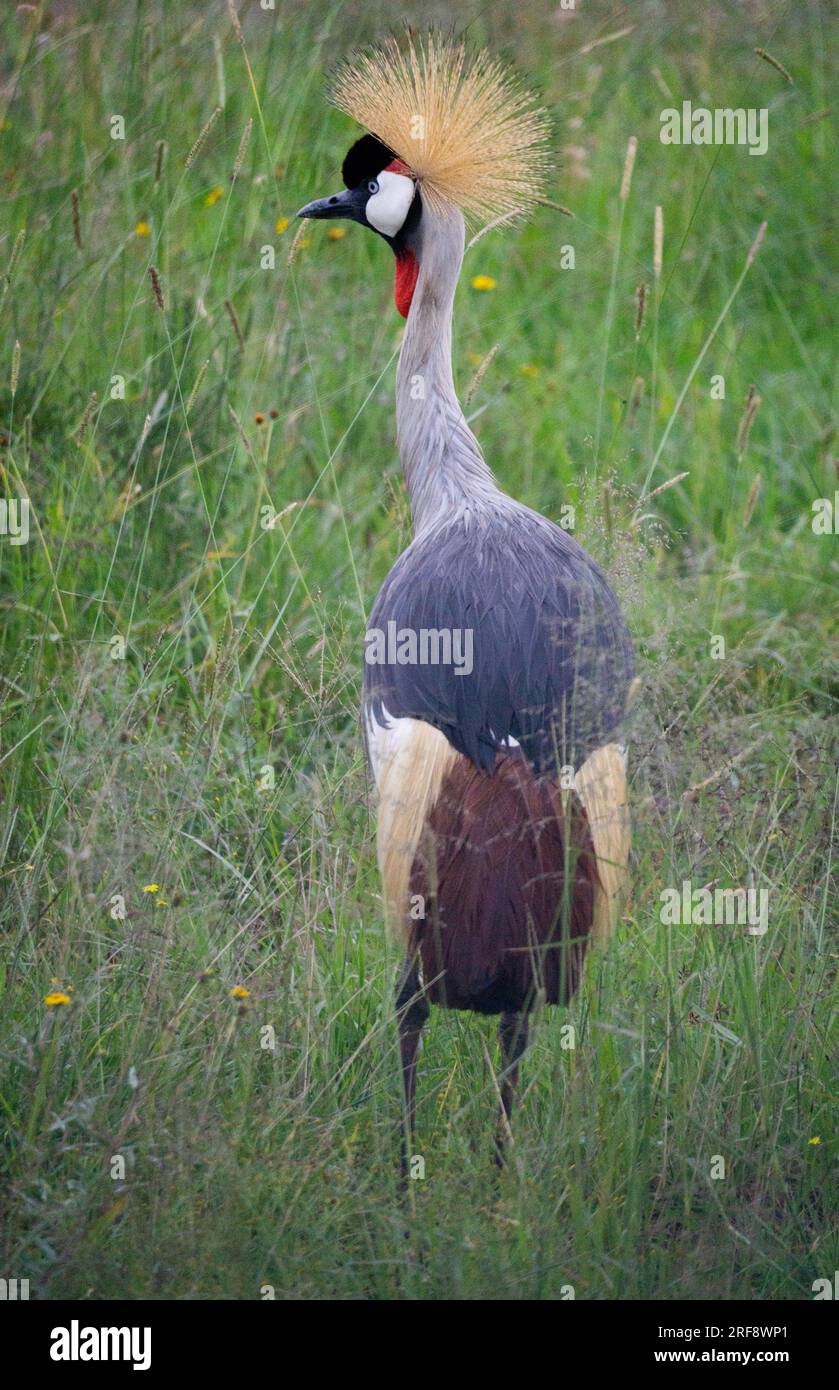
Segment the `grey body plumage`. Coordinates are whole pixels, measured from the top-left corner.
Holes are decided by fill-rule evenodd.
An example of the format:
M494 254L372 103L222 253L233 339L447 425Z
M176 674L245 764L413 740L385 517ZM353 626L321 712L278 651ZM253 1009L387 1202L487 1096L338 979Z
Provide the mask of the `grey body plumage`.
M399 631L468 629L471 633L472 670L461 677L448 665L390 663L365 667L365 708L380 725L390 716L423 719L441 730L454 747L487 772L494 768L496 751L515 740L537 773L580 765L590 753L614 737L621 723L633 669L631 644L616 601L600 569L571 537L544 518L517 505L465 518L460 512L423 533L397 561L375 601L370 626L385 631L389 622Z
M372 664L365 667L364 714L381 726L390 716L423 719L441 730L454 747L484 770L493 770L496 752L514 739L537 773L581 764L590 752L616 736L634 671L631 643L618 603L598 565L572 537L543 516L512 499L497 486L456 397L451 370L452 302L463 256L463 219L456 213L441 217L424 212L417 251L421 269L397 371L397 436L414 519L415 539L395 564L378 595L369 626L384 631L391 622L400 630L470 630L474 665L470 675L459 677L450 665Z

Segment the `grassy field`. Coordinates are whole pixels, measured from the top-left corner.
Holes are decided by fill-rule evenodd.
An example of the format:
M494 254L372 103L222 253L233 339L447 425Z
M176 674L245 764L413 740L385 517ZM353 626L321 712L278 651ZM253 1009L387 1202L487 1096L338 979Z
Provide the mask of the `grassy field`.
M578 538L605 564L628 612L643 684L632 727L633 891L622 922L569 1011L545 1014L525 1063L513 1162L499 1179L490 1166L497 1052L492 1021L434 1011L420 1065L418 1138L427 1176L411 1185L407 1218L397 1191L399 1071L391 1000L397 953L384 937L373 841L374 802L357 719L365 612L411 529L394 440L393 379L402 323L393 309L391 252L356 227L330 240L327 224L309 224L289 266L297 206L340 187L340 161L357 132L324 102L325 77L341 55L398 23L392 4L242 4L242 42L223 3L63 3L5 9L0 23L0 272L0 498L30 500L29 542L0 534L0 908L2 1276L30 1279L32 1298L348 1298L678 1299L812 1297L812 1282L837 1270L836 935L830 924L836 819L836 536L813 531L813 502L837 489L830 313L837 300L835 72L828 70L828 3L602 3L457 6L456 25L515 63L555 115L555 200L522 228L493 230L468 252L456 305L455 374L461 393L497 344L467 410L501 485L550 516L573 504ZM769 148L663 146L659 113L682 102L769 110ZM684 883L768 890L768 931L661 922L661 892ZM639 141L629 197L618 197L629 136ZM446 6L413 5L405 18L456 23ZM661 275L653 264L655 207L664 217Z

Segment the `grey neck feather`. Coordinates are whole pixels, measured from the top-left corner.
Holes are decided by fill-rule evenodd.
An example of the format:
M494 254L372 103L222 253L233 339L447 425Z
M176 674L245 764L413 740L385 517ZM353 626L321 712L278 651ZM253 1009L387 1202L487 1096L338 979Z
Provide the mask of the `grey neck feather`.
M502 506L507 499L496 486L476 439L467 424L454 388L451 363L451 336L453 301L464 253L464 221L457 209L448 215L432 214L426 207L422 215L417 251L420 269L401 349L396 381L397 441L412 508L415 536L461 512L467 520Z

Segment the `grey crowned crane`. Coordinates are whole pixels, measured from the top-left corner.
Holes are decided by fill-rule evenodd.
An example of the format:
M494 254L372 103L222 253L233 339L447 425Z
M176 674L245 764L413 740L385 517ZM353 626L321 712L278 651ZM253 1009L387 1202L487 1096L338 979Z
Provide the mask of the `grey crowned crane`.
M394 39L339 68L331 99L368 131L352 146L341 168L346 190L304 206L300 218L349 218L381 236L395 253L395 301L406 322L396 379L397 441L412 511L414 538L391 570L373 606L365 653L363 725L379 798L377 841L387 919L406 947L396 1000L405 1096L406 1141L413 1138L416 1056L431 1004L500 1016L502 1075L497 1154L502 1161L519 1065L534 1004L568 1002L578 986L586 945L610 932L624 887L629 846L624 747L618 740L633 674L632 644L617 601L598 565L567 532L499 489L455 394L451 361L452 309L464 253L465 216L504 221L538 202L545 173L545 120L499 63L448 40L425 38L402 49ZM446 659L460 643L461 661Z

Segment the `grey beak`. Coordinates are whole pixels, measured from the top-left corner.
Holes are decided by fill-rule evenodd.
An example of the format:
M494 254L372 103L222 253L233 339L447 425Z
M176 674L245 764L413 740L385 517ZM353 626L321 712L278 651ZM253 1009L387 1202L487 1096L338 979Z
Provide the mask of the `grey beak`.
M337 194L311 202L299 210L296 215L300 218L324 219L346 217L355 218L355 209L352 190L347 190Z

